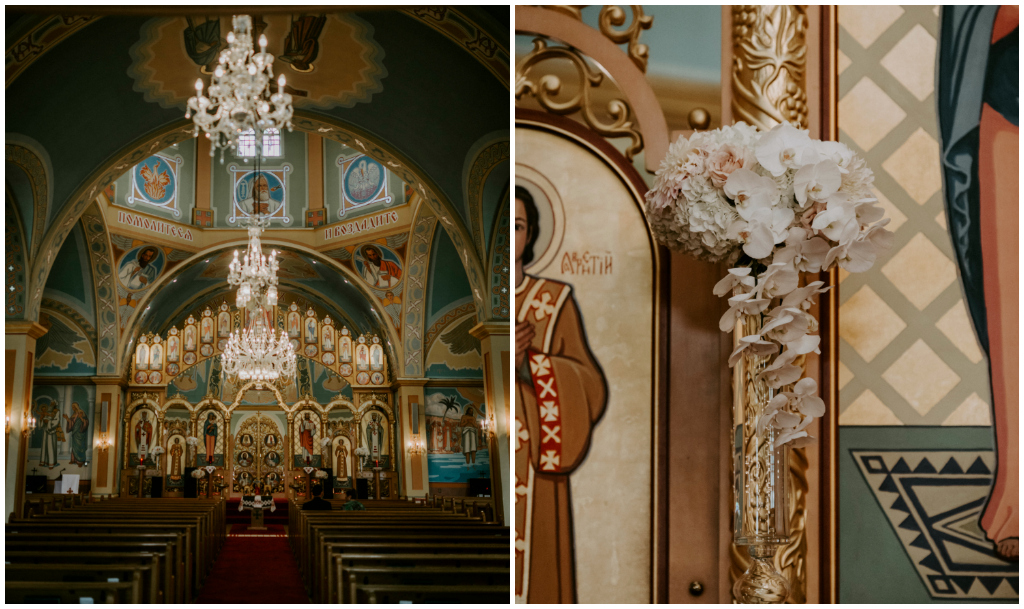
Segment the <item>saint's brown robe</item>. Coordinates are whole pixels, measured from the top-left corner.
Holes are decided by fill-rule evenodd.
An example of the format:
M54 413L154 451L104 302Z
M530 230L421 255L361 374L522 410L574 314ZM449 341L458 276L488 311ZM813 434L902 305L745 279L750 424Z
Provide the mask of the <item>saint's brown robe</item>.
M581 464L588 450L592 428L604 412L607 392L604 376L589 349L577 306L568 284L527 276L516 290L517 322L527 321L533 324L536 333L523 365L516 373L515 472L516 479L515 540L517 602L543 603L576 602L574 543L569 475Z

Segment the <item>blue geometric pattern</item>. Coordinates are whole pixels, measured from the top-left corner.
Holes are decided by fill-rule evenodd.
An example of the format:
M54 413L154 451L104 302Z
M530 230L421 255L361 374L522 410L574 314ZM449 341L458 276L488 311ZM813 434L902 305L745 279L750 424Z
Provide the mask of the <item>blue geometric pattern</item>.
M851 450L852 456L931 596L936 599L1018 599L1018 563L1000 560L978 523L991 485L995 459L992 450L935 451L931 450L901 450L895 451Z

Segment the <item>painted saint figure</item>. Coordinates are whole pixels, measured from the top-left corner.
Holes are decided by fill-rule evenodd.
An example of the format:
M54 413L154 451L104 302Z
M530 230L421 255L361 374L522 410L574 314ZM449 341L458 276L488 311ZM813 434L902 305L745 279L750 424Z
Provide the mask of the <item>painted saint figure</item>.
M339 442L335 449L336 462L335 475L337 479L344 480L348 478L347 461L347 448L344 442Z
M186 351L195 351L196 347L196 331L195 326L190 325L185 328L184 335L184 342Z
M66 430L70 438L70 443L71 465L87 465L86 453L89 445L89 439L87 435L88 423L88 419L77 402L72 402L72 416L63 415L66 422Z
M182 461L183 449L181 445L179 437L175 437L169 453L171 458L169 474L171 480L180 480L182 475Z
M476 453L479 449L480 422L476 418L476 414L473 406L468 406L459 423L462 441L461 446L467 464L475 463Z
M159 253L155 246L148 246L139 251L134 260L128 260L121 266L118 276L123 286L130 290L140 290L148 286L157 276L160 270L154 263Z
M307 465L311 464L313 454L315 425L310 417L310 413L306 412L303 419L300 424L300 444L303 460Z
M315 344L317 341L317 326L316 319L312 317L306 317L306 326L305 342Z
M212 317L204 317L201 321L201 342L206 343L213 343L213 321Z
M370 460L379 460L383 453L384 437L384 429L381 423L381 415L375 412L371 414L370 421L366 426L365 432L366 444L370 452Z
M363 279L372 286L379 288L391 288L399 284L402 274L402 270L395 262L384 260L380 249L375 246L368 244L361 247L361 251L364 262L362 274Z
M214 456L216 448L216 444L218 435L218 428L216 418L213 412L209 412L204 425L204 437L206 452L206 463L210 465L214 464Z
M569 475L582 463L589 447L592 429L605 410L607 393L605 378L588 345L582 320L569 285L524 274L523 266L533 261L533 247L539 233L539 217L535 203L526 188L515 187L516 288L516 331L515 360L516 382L515 421L515 527L516 601L536 603L576 603L573 533Z
M179 337L172 335L167 338L167 358L168 362L179 362Z
M51 469L60 464L57 457L58 451L58 442L64 441L62 431L60 425L60 416L59 409L56 403L52 403L50 408L44 405L42 406L41 411L42 417L40 421L42 431L43 443L40 465L45 466Z

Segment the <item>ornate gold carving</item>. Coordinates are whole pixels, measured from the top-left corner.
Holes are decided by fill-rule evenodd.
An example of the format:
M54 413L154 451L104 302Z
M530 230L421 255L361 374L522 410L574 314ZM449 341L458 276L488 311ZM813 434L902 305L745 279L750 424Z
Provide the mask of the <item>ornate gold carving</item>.
M525 95L533 95L545 111L561 115L570 115L578 112L587 126L604 137L628 137L631 141L624 153L629 160L643 148L642 136L631 118L631 109L623 99L609 100L606 110L613 120L606 123L597 117L591 107L592 93L603 82L604 76L600 71L590 66L578 51L569 47L549 47L544 38L537 37L534 41L533 50L516 64L515 98L519 100ZM550 73L531 78L531 70L540 63L553 59L567 59L575 69L579 85L576 93L564 101L556 101L562 89L562 80L557 76Z
M638 5L630 5L634 17L628 28L616 31L615 27L621 27L625 22L625 11L617 5L607 5L602 7L599 16L599 28L602 34L617 44L628 44L627 53L630 58L642 72L646 72L649 50L647 45L638 43L643 30L650 29L653 23L653 17L643 13L642 6Z
M767 129L778 123L788 121L801 128L808 127L808 112L806 86L807 43L806 39L808 24L806 5L737 5L732 8L732 42L733 46L732 75L732 110L734 120L743 121Z
M537 5L543 8L559 12L578 20L582 21L582 14L581 9L588 5Z

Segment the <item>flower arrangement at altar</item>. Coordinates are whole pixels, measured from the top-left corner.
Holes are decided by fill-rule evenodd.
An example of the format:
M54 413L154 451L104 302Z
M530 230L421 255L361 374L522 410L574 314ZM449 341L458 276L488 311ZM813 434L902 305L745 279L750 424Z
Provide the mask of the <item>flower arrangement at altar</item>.
M159 446L153 448L150 452L151 455L155 457L164 454L165 450L163 447Z
M333 439L329 437L325 437L321 439L321 443L322 447L326 447L330 445Z
M315 474L314 475L315 478L320 479L324 479L328 478L328 473L324 470L320 469L322 470L317 470Z
M199 479L205 476L207 474L206 473L203 469L199 468L201 469L196 469L192 471L190 475L195 479Z
M198 446L199 440L197 437L192 436L188 436L186 439L186 444L192 447Z
M731 368L745 355L769 357L769 365L759 371L760 378L775 391L792 385L791 391L780 391L771 399L758 423L759 434L770 424L778 431L774 445L802 446L812 440L805 429L826 410L813 378L802 378L802 369L793 363L801 355L820 353L816 319L808 312L818 294L828 291L819 280L800 287L798 274L825 271L836 265L852 273L871 269L879 252L891 247L893 234L884 228L889 222L871 190L874 177L864 160L842 143L812 140L806 132L784 123L764 132L744 122L680 138L672 144L656 175L655 185L646 195L647 215L656 238L668 247L710 262L724 261L732 267L714 289L716 296L729 296L729 308L720 321L720 330L731 333L742 316L757 316L759 332L742 337L728 361Z

